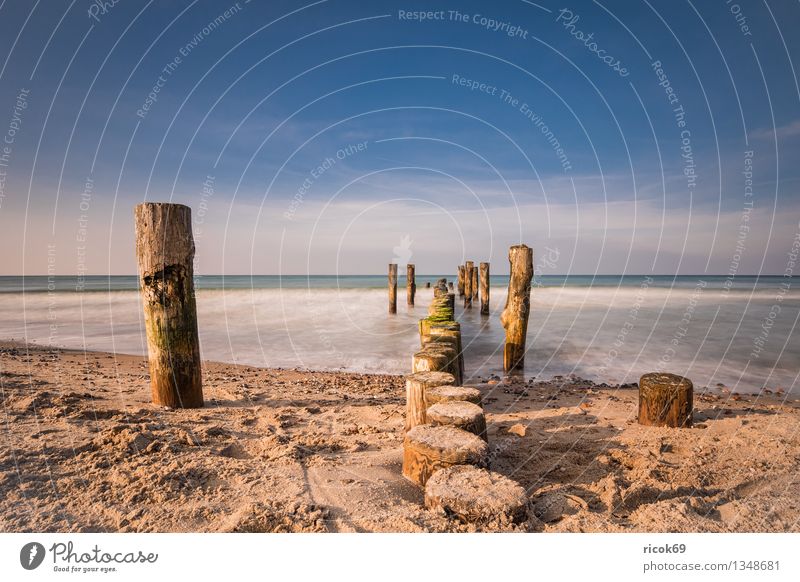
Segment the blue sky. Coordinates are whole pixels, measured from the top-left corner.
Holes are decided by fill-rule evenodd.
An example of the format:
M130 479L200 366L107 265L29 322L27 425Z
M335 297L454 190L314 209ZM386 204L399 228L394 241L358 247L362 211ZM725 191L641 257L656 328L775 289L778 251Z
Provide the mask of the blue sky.
M505 272L507 246L522 241L559 259L541 268L546 273L783 273L799 221L800 90L797 82L799 4L795 2L496 2L147 2L33 2L17 0L0 4L0 133L13 133L0 178L0 241L8 251L0 261L0 274L86 273L134 273L132 207L143 200L180 202L193 207L199 273L381 273L403 245L421 273L447 272L464 259L492 260L496 274Z

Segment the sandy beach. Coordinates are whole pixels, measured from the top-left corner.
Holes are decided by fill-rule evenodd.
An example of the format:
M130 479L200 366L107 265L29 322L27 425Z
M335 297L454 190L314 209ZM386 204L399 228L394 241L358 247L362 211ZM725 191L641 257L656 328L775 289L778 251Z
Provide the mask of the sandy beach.
M97 532L422 532L476 531L474 527L424 509L422 491L401 477L404 381L402 376L272 369L204 362L205 409L171 410L151 405L147 364L141 357L39 347L7 342L0 344L0 384L3 407L4 441L0 454L0 531ZM797 399L780 394L740 395L719 387L695 387L694 429L649 428L636 425L636 385L609 386L571 377L546 382L505 380L493 376L473 385L480 389L487 414L491 468L523 484L530 498L530 520L517 526L486 526L478 530L598 532L722 532L799 531L800 413Z

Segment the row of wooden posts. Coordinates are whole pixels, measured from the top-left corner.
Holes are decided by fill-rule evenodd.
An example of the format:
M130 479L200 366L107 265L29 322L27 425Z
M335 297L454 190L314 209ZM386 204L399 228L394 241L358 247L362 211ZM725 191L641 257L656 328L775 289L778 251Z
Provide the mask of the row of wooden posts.
M192 233L191 208L180 204L164 203L144 203L136 206L134 213L137 262L147 341L152 399L154 404L174 408L193 408L204 406L193 268L195 249ZM437 283L428 316L420 322L421 351L414 356L414 368L433 370L444 365L456 384L463 382L464 370L460 327L454 316L455 298L450 284L442 280ZM533 250L525 245L515 245L508 250L510 273L507 302L500 319L506 332L503 367L508 371L523 367L533 272ZM639 388L639 423L663 426L691 426L692 382L680 376L660 373L643 375ZM467 307L477 296L477 280L480 279L481 312L489 310L489 263L480 263L479 274L471 261L459 267L458 292ZM416 292L414 265L407 265L407 301L413 306ZM390 311L396 311L397 265L390 267ZM455 360L448 348L455 350Z
M474 301L480 300L480 314L489 316L490 310L489 304L490 298L490 266L488 262L480 263L479 268L475 270L473 261L468 261L463 265L458 266L457 286L458 296L464 298L464 305L465 309L471 309ZM396 314L397 308L398 268L397 263L389 263L388 278L389 299L388 310L390 314ZM414 306L416 290L415 275L415 264L407 264L406 288L407 302L408 306ZM448 289L452 289L453 284L449 283Z
M406 378L406 410L404 432L403 476L423 487L435 471L456 464L469 464L486 467L488 455L486 425L479 390L462 386L464 366L460 324L455 320L455 294L449 291L446 279L439 279L433 289L434 295L428 309L428 315L419 321L420 350L413 354L411 364L412 373Z
M412 372L406 379L406 414L404 431L402 475L424 489L424 501L427 508L470 522L490 521L502 519L518 522L527 518L527 494L523 487L509 478L489 470L490 459L487 428L480 390L462 385L464 367L460 325L455 319L455 293L450 292L445 278L436 282L428 316L419 321L420 350L412 356Z
M501 315L501 321L506 333L504 352L504 371L521 370L524 366L527 330L530 311L530 298L533 273L533 250L525 244L512 246L509 250L509 261L510 273L506 306ZM480 300L480 313L488 316L490 312L490 266L488 262L481 262L479 268L475 268L473 261L466 261L464 265L458 265L457 288L459 297L463 297L464 309L472 309L473 301ZM391 263L388 270L389 314L397 313L397 264ZM413 307L416 290L415 277L415 265L407 264L407 304ZM445 284L445 292L449 288Z
M136 253L147 340L153 403L174 408L203 407L203 399L193 266L195 248L192 234L191 209L184 205L168 203L143 203L135 207ZM508 300L501 319L506 330L506 346L504 352L504 366L506 370L521 368L524 362L525 342L530 304L530 284L533 273L531 248L520 244L509 251L511 271ZM489 314L489 263L483 263L475 270L473 261L459 267L458 292L464 299L465 308L470 308L474 299L481 298L481 313ZM389 311L395 314L397 299L397 264L391 264L389 271ZM415 266L410 263L407 267L407 303L414 306L416 292ZM448 291L453 288L451 283L440 290L443 297L448 297L453 310L455 298ZM460 363L459 382L463 373L463 359L459 356Z
M490 299L490 266L488 262L480 262L478 270L474 266L474 262L470 261L466 261L464 265L458 265L457 283L458 295L464 298L464 309L471 309L473 305L473 301L480 299L480 313L483 315L489 315L490 311L489 303Z
M490 470L487 424L480 390L463 386L463 356L460 325L455 319L455 293L449 293L445 279L440 279L435 286L428 316L419 321L420 349L412 357L412 373L406 377L406 412L404 430L402 476L423 489L425 507L466 522L496 522L500 520L515 523L527 520L529 507L527 491L514 480ZM640 401L639 422L646 425L691 426L692 383L686 379L668 374L647 374L640 379ZM464 268L465 280L469 282L470 264ZM468 285L464 295L470 295Z
M136 253L147 340L153 403L174 408L203 407L203 399L193 266L195 248L192 234L191 209L184 205L168 203L143 203L135 207ZM506 332L504 368L509 370L520 369L524 363L525 344L530 306L531 281L533 274L533 250L524 245L516 245L509 250L510 274L507 304L500 318ZM489 314L490 272L488 263L481 263L477 270L471 260L458 268L458 294L464 297L464 306L470 309L473 299L480 297L482 314ZM389 270L389 311L396 314L397 294L397 264L391 264ZM414 306L416 292L415 266L410 263L407 267L407 303ZM435 290L441 298L449 300L451 312L456 304L451 283ZM463 360L458 345L460 368L456 374L460 383L463 372Z

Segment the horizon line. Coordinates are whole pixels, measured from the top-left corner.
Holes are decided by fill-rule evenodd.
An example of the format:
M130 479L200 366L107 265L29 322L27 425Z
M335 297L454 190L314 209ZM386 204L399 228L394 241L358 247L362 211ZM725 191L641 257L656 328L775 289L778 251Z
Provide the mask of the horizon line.
M606 277L610 276L623 277L725 277L733 279L740 277L769 277L792 278L799 275L774 274L764 273L759 274L745 273L738 273L734 275L721 273L717 274L705 273L674 274L668 273L599 273L595 274L581 273L565 274L550 273L537 275L541 277ZM193 278L212 277L330 277L386 277L387 273L367 274L210 274L195 274ZM53 275L45 273L43 274L0 274L0 278L17 277L52 277L56 278L63 277L79 278L96 277L138 277L138 274L83 274ZM457 273L432 273L428 274L415 274L415 277L428 277L457 276ZM495 274L489 276L509 276L509 273ZM398 278L406 278L405 274L398 273Z

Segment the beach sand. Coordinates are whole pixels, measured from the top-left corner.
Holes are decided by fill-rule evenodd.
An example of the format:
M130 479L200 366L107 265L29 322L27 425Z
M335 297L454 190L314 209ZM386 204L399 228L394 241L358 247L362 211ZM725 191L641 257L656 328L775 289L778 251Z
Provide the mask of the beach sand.
M695 429L642 428L636 424L637 394L635 385L608 387L572 377L543 382L491 379L479 385L487 414L492 469L522 483L530 496L531 518L523 524L477 528L424 509L422 491L401 477L404 380L399 376L270 369L206 362L203 368L206 408L191 410L168 410L151 405L146 361L140 357L27 346L7 342L0 344L0 378L3 424L0 452L0 532L103 532L171 532L508 531L631 532L800 531L800 412L797 400L776 393L745 397L695 386Z

